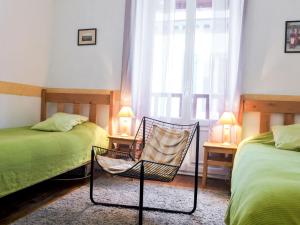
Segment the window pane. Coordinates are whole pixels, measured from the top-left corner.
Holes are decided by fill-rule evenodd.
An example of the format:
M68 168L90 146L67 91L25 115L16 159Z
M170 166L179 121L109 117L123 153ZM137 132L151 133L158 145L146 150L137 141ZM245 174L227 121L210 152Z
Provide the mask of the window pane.
M212 8L197 8L196 13L195 41L194 56L194 83L193 81L194 87L193 86L194 93L200 94L209 93L210 87L210 77L211 73L210 68L212 67L211 63L212 63L211 59L212 45L212 25L213 27L212 20Z
M210 7L212 6L212 0L196 0L196 4L197 8L201 8ZM176 8L178 9L182 9L186 8L186 0L176 0Z
M178 118L180 117L180 113L181 109L180 111L181 105L181 98L179 97L172 97L171 100L171 117L174 118Z
M196 104L196 119L206 119L206 100L204 99L198 98Z
M194 108L193 111L193 118L196 119L208 119L209 115L209 95L205 94L194 94L193 101Z
M152 95L151 102L151 115L153 116L162 117L166 117L179 118L181 115L181 107L182 107L181 103L182 95L180 94L171 94L163 93L157 94L159 93L155 93Z
M152 63L152 87L151 91L153 96L159 96L161 97L152 98L151 112L153 112L155 116L162 117L180 117L181 111L181 97L171 97L175 94L182 94L184 81L184 62L185 50L186 28L186 17L185 0L177 1L173 7L170 5L173 1L162 1L161 9L157 11L155 18Z
M171 11L164 12L162 6L162 10L157 12L156 16L154 41L153 47L153 65L152 63L153 83L156 84L152 86L152 91L159 93L163 92L174 93L181 93L182 91L185 46L186 13L186 9L174 9L174 12L169 12Z
M210 119L214 120L218 120L221 117L220 112L222 112L222 111L224 104L224 95L215 96L213 95L209 98L211 99L210 103L211 101L210 108L211 108L210 113Z
M208 94L211 96L220 96L224 95L226 84L227 69L228 61L227 63L228 41L228 2L225 0L220 1L214 1L206 7L197 7L196 12L195 42L194 55L194 65L193 88L193 94ZM220 105L219 98L210 98L209 106L211 106L209 110L211 119L218 117L220 109L216 107ZM197 102L196 106L196 117L202 118L205 110L205 105L201 99L202 103Z

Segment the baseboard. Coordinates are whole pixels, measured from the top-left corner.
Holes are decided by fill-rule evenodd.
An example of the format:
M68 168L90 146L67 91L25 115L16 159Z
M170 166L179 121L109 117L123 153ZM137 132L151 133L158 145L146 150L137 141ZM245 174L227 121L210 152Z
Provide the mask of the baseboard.
M224 180L228 179L228 175L224 174L208 174L207 177L210 178ZM183 175L194 176L194 172L186 171L179 171L178 174ZM199 177L202 177L202 173L199 173Z

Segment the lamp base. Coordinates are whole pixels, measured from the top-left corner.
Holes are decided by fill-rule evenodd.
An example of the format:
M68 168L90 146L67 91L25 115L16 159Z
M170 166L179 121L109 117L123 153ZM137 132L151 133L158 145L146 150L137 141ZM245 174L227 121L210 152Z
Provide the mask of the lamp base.
M120 129L121 137L127 137L131 135L131 118L123 117L125 118L120 118Z
M224 125L223 128L223 144L221 145L227 146L231 144L230 141L231 143L231 126L229 125Z

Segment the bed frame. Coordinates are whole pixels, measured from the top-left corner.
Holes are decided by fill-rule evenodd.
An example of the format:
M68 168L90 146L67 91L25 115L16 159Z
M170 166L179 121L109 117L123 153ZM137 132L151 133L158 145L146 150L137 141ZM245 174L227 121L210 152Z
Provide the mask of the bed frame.
M120 97L120 91L103 90L65 89L42 89L41 98L41 122L47 118L47 112L48 110L47 103L57 103L57 112L64 112L65 108L65 104L69 103L73 104L73 114L81 114L81 104L89 104L89 121L96 123L97 121L97 105L109 105L109 114L108 133L111 134L113 133L113 123L114 119L117 114L119 109Z
M300 96L276 95L256 95L246 94L241 96L240 103L239 117L238 118L239 124L242 124L243 118L243 112L260 112L260 133L266 132L270 130L270 122L272 113L280 113L284 115L284 125L289 125L295 123L295 114L300 114Z

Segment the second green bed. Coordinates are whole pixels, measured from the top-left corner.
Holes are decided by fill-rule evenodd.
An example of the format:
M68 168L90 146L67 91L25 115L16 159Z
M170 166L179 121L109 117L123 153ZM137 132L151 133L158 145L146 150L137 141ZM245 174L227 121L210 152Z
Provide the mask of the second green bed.
M274 145L272 133L267 133L245 142L240 145L234 164L232 179L232 194L226 218L226 224L235 225L300 225L300 152L276 149Z

